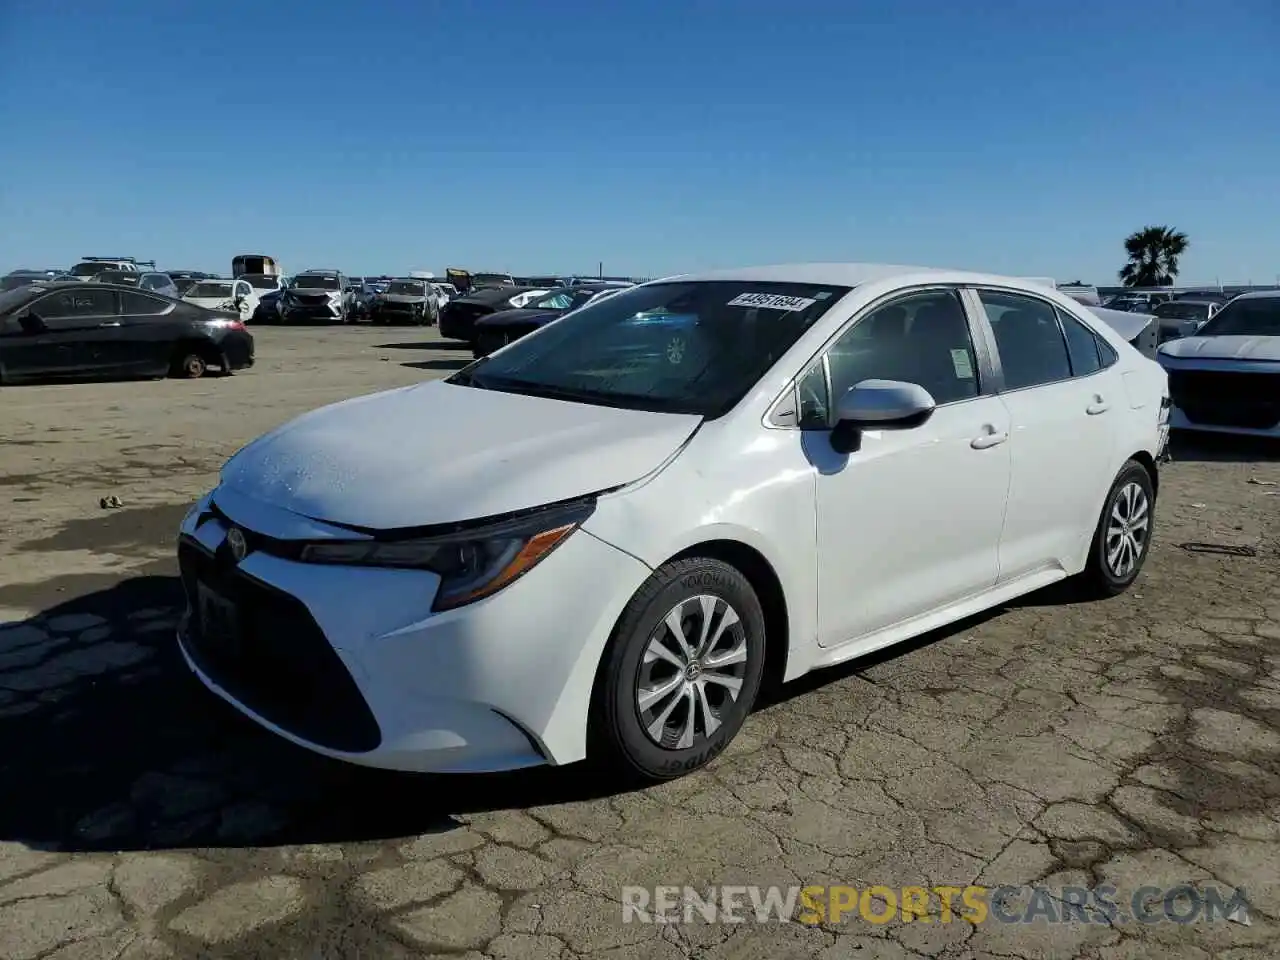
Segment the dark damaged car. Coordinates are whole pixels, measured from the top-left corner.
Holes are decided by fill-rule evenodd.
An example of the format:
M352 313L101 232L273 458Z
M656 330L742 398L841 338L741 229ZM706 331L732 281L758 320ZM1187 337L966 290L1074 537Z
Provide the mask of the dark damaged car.
M369 316L372 323L380 324L409 323L419 325L434 325L440 317L435 293L425 279L392 279L385 290L375 296L370 307Z
M445 338L463 341L473 345L475 325L480 318L501 311L512 309L523 303L524 295L542 289L519 286L506 285L480 289L461 297L449 301L440 313L439 322L439 334Z
M254 365L254 339L238 317L124 286L70 282L29 285L0 294L0 383L53 378L201 377L213 367L228 373Z
M474 323L473 353L478 359L538 329L570 312L625 288L615 284L581 284L553 290L533 301L526 307L501 311L480 317Z

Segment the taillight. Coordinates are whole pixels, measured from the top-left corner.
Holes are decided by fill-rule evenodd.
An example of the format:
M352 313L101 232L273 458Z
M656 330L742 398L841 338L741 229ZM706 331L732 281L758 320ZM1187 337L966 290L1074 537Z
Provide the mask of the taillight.
M241 321L237 320L238 321L231 321L228 325L228 329L242 331L247 329L245 324Z

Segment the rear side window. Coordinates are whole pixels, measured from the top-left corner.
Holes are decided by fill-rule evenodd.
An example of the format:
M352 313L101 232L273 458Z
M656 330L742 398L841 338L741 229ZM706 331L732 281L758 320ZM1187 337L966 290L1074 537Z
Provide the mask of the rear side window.
M1068 350L1072 373L1075 377L1086 376L1098 372L1103 366L1097 336L1083 324L1065 312L1059 311L1059 317Z
M1071 362L1055 308L1045 301L1025 295L983 290L978 293L994 332L1006 389L1015 390L1069 379L1072 375Z
M168 301L140 292L129 291L121 293L121 313L125 316L154 316L165 312L169 306Z
M95 288L87 283L83 289L63 290L51 294L39 300L31 306L31 311L43 320L64 320L85 317L114 316L116 311L116 292L109 289Z

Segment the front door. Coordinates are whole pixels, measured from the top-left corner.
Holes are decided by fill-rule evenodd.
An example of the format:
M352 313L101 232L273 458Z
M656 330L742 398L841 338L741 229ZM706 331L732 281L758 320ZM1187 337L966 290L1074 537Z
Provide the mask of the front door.
M33 302L19 318L25 334L17 369L22 376L77 375L95 371L90 344L96 331L103 325L116 321L117 293L110 288L88 284L56 290Z
M859 450L843 456L832 449L829 429L805 431L806 451L817 469L817 556L819 643L828 647L845 644L984 592L998 579L998 548L1010 473L1008 411L989 389L974 344L971 322L956 289L935 288L890 299L854 321L830 348L801 388L801 398L826 395L827 409L818 415L829 423L838 397L864 379L890 379L920 384L939 404L927 422L914 428L864 431Z

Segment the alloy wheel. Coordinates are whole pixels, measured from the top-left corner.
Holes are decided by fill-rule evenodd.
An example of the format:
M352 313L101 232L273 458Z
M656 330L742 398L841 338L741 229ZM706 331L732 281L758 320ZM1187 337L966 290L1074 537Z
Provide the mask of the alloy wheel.
M698 595L685 599L670 610L648 638L640 665L636 686L636 705L642 726L652 741L665 749L684 750L714 734L741 693L748 663L748 648L744 625L736 610L722 598L710 595Z
M1147 494L1137 482L1131 481L1122 486L1114 498L1107 522L1104 547L1106 564L1111 574L1118 579L1124 579L1132 573L1142 557L1147 541L1150 525L1150 504Z

